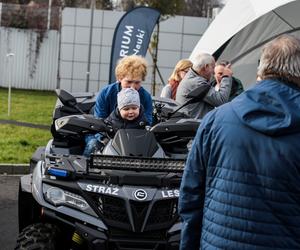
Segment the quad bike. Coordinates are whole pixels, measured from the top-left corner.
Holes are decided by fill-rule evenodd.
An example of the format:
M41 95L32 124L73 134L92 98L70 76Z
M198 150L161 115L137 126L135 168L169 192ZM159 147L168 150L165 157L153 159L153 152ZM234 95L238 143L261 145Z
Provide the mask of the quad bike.
M51 129L53 137L45 147L38 148L30 162L30 174L21 177L19 192L19 235L17 241L16 249L97 249L101 250L128 249L179 249L181 222L177 212L178 208L177 202L179 194L179 188L185 162L188 152L188 145L193 138L199 125L199 121L187 118L185 114L179 112L180 108L186 105L178 106L159 100L154 101L154 105L156 124L152 128L144 129L119 130L109 142L101 153L94 153L88 158L82 156L85 134L101 133L105 134L111 131L111 127L102 119L98 119L88 114L92 108L95 100L94 96L89 94L73 96L65 91L57 91L59 100L54 111L52 128ZM197 101L206 94L207 89L201 88L191 93L189 103Z

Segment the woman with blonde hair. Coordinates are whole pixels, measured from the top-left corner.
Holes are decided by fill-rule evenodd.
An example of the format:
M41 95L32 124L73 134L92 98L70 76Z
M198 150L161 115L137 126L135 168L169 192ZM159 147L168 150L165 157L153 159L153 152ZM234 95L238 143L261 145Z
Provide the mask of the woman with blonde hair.
M186 59L181 59L183 60L178 61L169 79L168 78L168 83L162 90L160 97L170 98L171 99L175 100L177 89L181 81L184 77L187 72L189 71L192 66L192 62L190 60Z

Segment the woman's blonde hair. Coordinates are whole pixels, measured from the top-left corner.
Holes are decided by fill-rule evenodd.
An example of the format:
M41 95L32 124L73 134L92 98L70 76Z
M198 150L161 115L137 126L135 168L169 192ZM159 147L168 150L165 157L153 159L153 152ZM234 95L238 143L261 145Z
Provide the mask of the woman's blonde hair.
M186 59L179 60L175 67L171 75L168 80L169 82L174 80L180 82L182 80L179 74L180 71L184 71L191 68L192 66L192 62L190 60Z
M141 56L135 55L131 55L120 59L115 69L115 73L116 77L117 80L122 79L127 76L133 79L137 79L140 78L144 81L147 74L147 61Z

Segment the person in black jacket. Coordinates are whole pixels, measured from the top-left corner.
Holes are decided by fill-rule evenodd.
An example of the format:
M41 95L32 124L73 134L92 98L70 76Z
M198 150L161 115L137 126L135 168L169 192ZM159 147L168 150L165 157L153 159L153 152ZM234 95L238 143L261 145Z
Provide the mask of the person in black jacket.
M230 68L230 62L229 62L225 60L221 60L216 62L216 65L214 69L214 74L213 78L211 82L211 85L214 86L216 91L218 91L220 88L222 78L224 74L224 69L229 66ZM244 90L242 83L239 79L233 76L232 77L232 85L230 94L229 99L228 101L232 101L235 97L241 94Z
M149 124L144 113L144 109L140 102L139 92L132 88L124 88L118 93L117 98L117 106L114 110L105 121L112 126L113 130L113 135L120 129L132 129L145 128L145 126Z
M112 132L110 132L105 136L99 133L97 139L94 144L87 145L83 154L84 156L89 157L90 153L98 150L102 151L107 142L108 137L113 138L116 132L120 129L144 129L148 125L150 125L149 121L148 121L144 112L144 109L140 102L139 92L133 88L123 88L117 95L117 105L110 115L105 119L105 123L112 127Z

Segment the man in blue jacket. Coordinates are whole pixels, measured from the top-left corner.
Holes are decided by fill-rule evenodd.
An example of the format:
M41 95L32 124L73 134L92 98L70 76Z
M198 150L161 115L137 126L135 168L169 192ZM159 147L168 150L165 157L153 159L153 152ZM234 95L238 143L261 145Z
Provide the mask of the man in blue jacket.
M179 212L183 221L181 240L181 250L210 249L300 249L300 72L300 40L288 35L283 35L268 43L263 50L258 70L258 74L262 80L254 87L246 91L232 101L214 110L205 116L196 136L190 153L188 157L180 189Z
M113 112L117 105L117 96L122 88L133 88L138 91L141 102L148 124L152 124L152 98L150 94L141 86L141 82L144 81L147 74L147 62L143 57L135 55L131 55L123 58L119 61L116 67L115 72L117 82L110 84L103 88L101 92L97 96L95 105L94 116L98 118L106 118ZM99 134L94 135L90 135L86 137L86 146L83 155L88 157L93 151L102 146L100 145L101 135Z
M147 74L147 63L145 59L140 56L133 55L122 58L119 62L116 67L115 71L117 82L110 84L103 88L97 97L95 106L94 115L99 118L106 118L113 112L116 107L117 103L117 95L119 91L123 88L129 88L131 87L135 89L139 92L141 103L145 111L146 117L150 125L152 122L152 99L150 94L141 86L141 82L144 81Z

